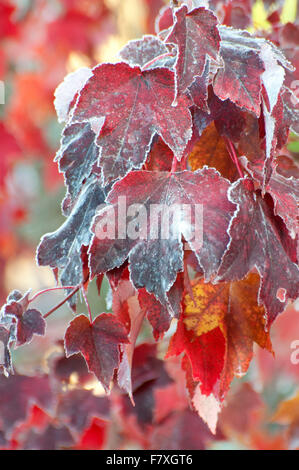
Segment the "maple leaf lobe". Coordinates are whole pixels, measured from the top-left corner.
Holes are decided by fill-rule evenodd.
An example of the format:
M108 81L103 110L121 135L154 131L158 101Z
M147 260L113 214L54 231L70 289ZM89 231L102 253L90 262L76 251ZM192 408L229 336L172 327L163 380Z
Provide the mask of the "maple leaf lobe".
M105 121L96 141L101 150L99 160L105 184L125 175L134 168L140 168L145 161L154 135L158 133L174 153L176 157L180 159L191 136L191 117L188 107L188 99L183 96L178 101L177 106L172 106L174 94L174 76L173 72L165 68L141 71L139 67L131 67L124 63L104 64L93 69L93 75L88 81L80 94L73 117L75 122L104 117ZM175 124L179 122L179 127Z
M177 91L178 95L182 94L192 83L196 76L202 76L208 56L216 60L218 56L220 37L217 27L217 19L211 11L201 7L188 12L188 7L184 5L175 12L175 24L165 42L176 44L178 48L178 55L176 65L176 71Z

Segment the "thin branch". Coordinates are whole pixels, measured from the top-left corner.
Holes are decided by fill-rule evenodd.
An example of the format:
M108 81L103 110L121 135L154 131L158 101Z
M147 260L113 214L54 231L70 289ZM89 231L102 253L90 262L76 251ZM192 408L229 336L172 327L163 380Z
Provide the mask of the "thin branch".
M167 57L173 56L173 54L172 52L169 52L162 54L156 57L147 63L142 67L142 70L144 70L146 69L159 60L160 60Z
M81 285L79 285L63 300L58 304L55 306L48 312L43 316L43 318L47 318L49 316L63 305L75 294L78 292L81 287Z
M81 289L84 300L86 304L89 316L90 322L91 323L93 322L91 310L90 305L87 298L85 290L83 286L83 285L82 283Z
M233 144L230 139L229 139L225 137L225 141L226 143L227 149L232 160L236 166L240 177L244 179L244 175L239 163L239 162L234 145Z
M174 157L172 162L171 173L172 174L176 172L178 161L176 157Z
M74 289L78 286L56 286L58 287L48 288L44 290L40 291L33 296L29 301L30 304L32 302L41 295L45 293L57 290L72 289Z

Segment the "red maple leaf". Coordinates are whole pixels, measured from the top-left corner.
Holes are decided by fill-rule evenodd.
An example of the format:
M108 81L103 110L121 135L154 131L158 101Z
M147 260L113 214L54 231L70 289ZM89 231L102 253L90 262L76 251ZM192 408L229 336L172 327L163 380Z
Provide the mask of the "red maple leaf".
M231 240L225 253L218 274L218 280L232 281L244 278L248 272L257 268L261 277L261 282L259 294L259 299L265 306L269 322L272 323L276 316L284 310L288 299L296 299L299 294L299 270L294 258L294 244L281 225L279 220L274 215L270 200L262 197L260 193L247 189L246 180L239 180L233 184L229 191L230 201L239 204L229 229Z
M280 160L279 158L275 165L275 166L268 183L265 186L265 190L271 194L274 202L274 208L275 214L279 215L284 221L289 231L293 238L297 236L298 230L299 211L298 209L299 193L299 187L296 175L299 171L299 169L296 164L289 160L289 164L286 178L280 172ZM263 163L257 161L252 164L242 157L242 161L245 167L257 182L262 186L263 180Z
M29 295L30 291L23 296L18 291L14 291L14 293L11 293L4 308L4 315L13 317L17 321L16 331L17 346L20 346L31 341L34 334L43 336L45 333L46 324L41 312L36 309L29 308Z
M123 343L128 343L127 332L124 326L116 319L114 315L105 313L100 315L91 323L85 315L79 315L70 323L65 334L65 348L67 357L79 352L83 355L91 372L93 372L104 387L108 393L109 387L113 376L114 370L118 367L120 358L119 345Z
M200 381L202 394L210 395L223 369L225 353L225 338L219 327L207 332L197 337L194 336L193 332L189 332L184 325L183 318L181 318L178 324L177 330L170 343L166 358L175 355L179 355L184 351L192 364L192 374L195 381Z
M174 153L176 157L180 159L191 136L191 117L188 107L188 99L184 96L180 98L176 107L172 106L174 94L174 73L165 68L142 71L139 67L132 68L123 62L116 64L104 64L93 69L93 75L87 82L80 94L73 116L73 121L85 121L94 118L106 118L97 138L97 143L101 149L99 160L105 183L124 176L134 168L140 168L145 161L154 135L158 133ZM175 124L179 122L179 127Z
M168 302L166 294L174 283L178 272L183 270L182 236L188 241L204 270L207 279L211 277L217 270L229 239L227 234L227 230L230 218L234 210L234 205L227 200L228 181L223 178L213 169L204 168L195 172L185 171L172 174L168 173L137 171L131 173L122 180L114 185L106 200L113 215L108 211L109 218L113 217L117 220L123 207L118 205L119 197L126 198L127 207L138 204L144 204L143 213L150 214L150 204L162 205L165 214L175 204L182 204L189 205L191 209L196 204L203 208L203 227L196 227L194 210L189 221L183 215L180 223L169 223L169 236L151 237L151 224L162 230L159 213L155 219L147 217L141 222L132 218L134 214L123 214L125 234L115 233L115 237L102 237L101 233L105 229L107 220L107 208L103 207L95 219L93 225L94 238L90 248L90 267L92 276L108 271L123 264L125 260L129 257L131 278L136 288L145 287L149 293L153 293L162 303ZM136 236L128 236L128 230L137 228ZM202 244L197 242L201 239L201 234L203 239Z

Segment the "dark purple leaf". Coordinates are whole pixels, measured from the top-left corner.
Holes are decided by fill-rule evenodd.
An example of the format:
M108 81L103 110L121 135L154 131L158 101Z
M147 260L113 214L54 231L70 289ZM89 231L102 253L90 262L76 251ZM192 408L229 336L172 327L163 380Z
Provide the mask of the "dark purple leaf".
M239 106L253 112L259 117L260 113L261 75L265 69L263 62L259 55L260 51L260 47L258 41L245 31L240 31L221 26L219 29L221 37L221 45L220 54L223 61L223 67L218 70L214 80L214 93L222 100L229 99Z
M35 403L47 410L52 407L53 401L53 394L50 385L48 376L42 376L28 377L20 375L13 375L7 378L0 375L0 394L1 398L0 403L0 426L5 428L5 432L10 432L16 423L24 421L29 410L29 406L33 403Z
M74 439L71 434L69 429L65 426L59 426L57 427L51 424L42 432L38 432L34 430L30 431L26 438L24 445L24 450L61 450L65 448L69 448L75 444Z
M98 417L102 419L108 419L110 411L110 403L107 397L98 397L93 395L92 391L82 389L75 389L62 394L59 400L57 411L58 416L72 429L81 432L87 427L93 417Z
M196 254L205 272L206 278L210 279L217 270L229 239L227 229L234 207L227 199L228 181L224 179L213 169L204 168L195 172L185 171L172 174L166 173L140 171L132 172L121 181L116 183L107 198L108 208L103 208L95 218L92 230L95 234L90 249L90 266L92 276L108 271L122 265L129 256L131 278L136 288L144 287L163 303L167 302L166 294L175 281L178 272L183 270L182 235ZM123 218L124 233L115 233L106 238L107 219L117 221L119 216ZM125 198L127 207L138 203L138 210L133 214L126 215L126 210L119 203L119 197ZM185 217L183 211L170 211L176 204L189 206L191 217ZM159 204L163 211L150 218L150 206ZM195 225L195 216L203 207L203 231L201 223ZM169 214L169 234L163 232L166 226L165 219ZM157 236L151 236L153 226L157 228ZM174 213L180 217L180 221L174 223Z
M84 356L89 368L103 385L108 393L114 371L119 365L120 358L119 349L120 344L128 342L126 328L118 321L114 315L105 313L100 315L91 323L85 315L79 315L70 323L65 334L65 348L67 357L80 352Z
M59 164L59 170L64 173L65 179L65 183L72 200L76 199L82 189L83 182L89 177L93 166L98 160L100 150L95 143L96 135L90 122L83 122L69 125L64 129L61 142L61 146L55 158L55 159Z
M97 181L90 181L83 189L69 217L59 229L52 233L44 235L37 249L37 261L40 266L50 266L53 268L61 268L60 279L63 285L77 285L83 281L81 253L81 247L84 245L88 246L91 238L91 234L89 230L92 219L98 206L104 202L105 196L104 190L100 186Z

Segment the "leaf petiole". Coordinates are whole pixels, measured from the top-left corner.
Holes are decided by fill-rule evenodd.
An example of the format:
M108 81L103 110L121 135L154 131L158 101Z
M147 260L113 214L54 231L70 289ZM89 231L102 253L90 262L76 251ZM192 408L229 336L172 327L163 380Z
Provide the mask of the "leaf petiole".
M66 298L61 301L60 303L55 306L48 312L43 316L43 318L47 318L49 316L59 308L70 299L73 295L77 293L81 287L81 285L80 285L76 287L75 287Z
M244 178L244 175L239 163L239 162L234 145L233 144L230 139L229 139L225 137L224 136L227 148L227 149L232 160L236 166L237 169L239 174L240 178Z
M58 287L49 288L45 289L41 291L40 291L33 296L29 301L30 304L32 302L41 295L45 293L57 290L73 289L77 287L78 286L56 286Z
M157 61L167 57L173 56L173 54L172 52L169 52L162 54L156 57L147 63L142 67L142 70L144 70L151 66L153 64Z

